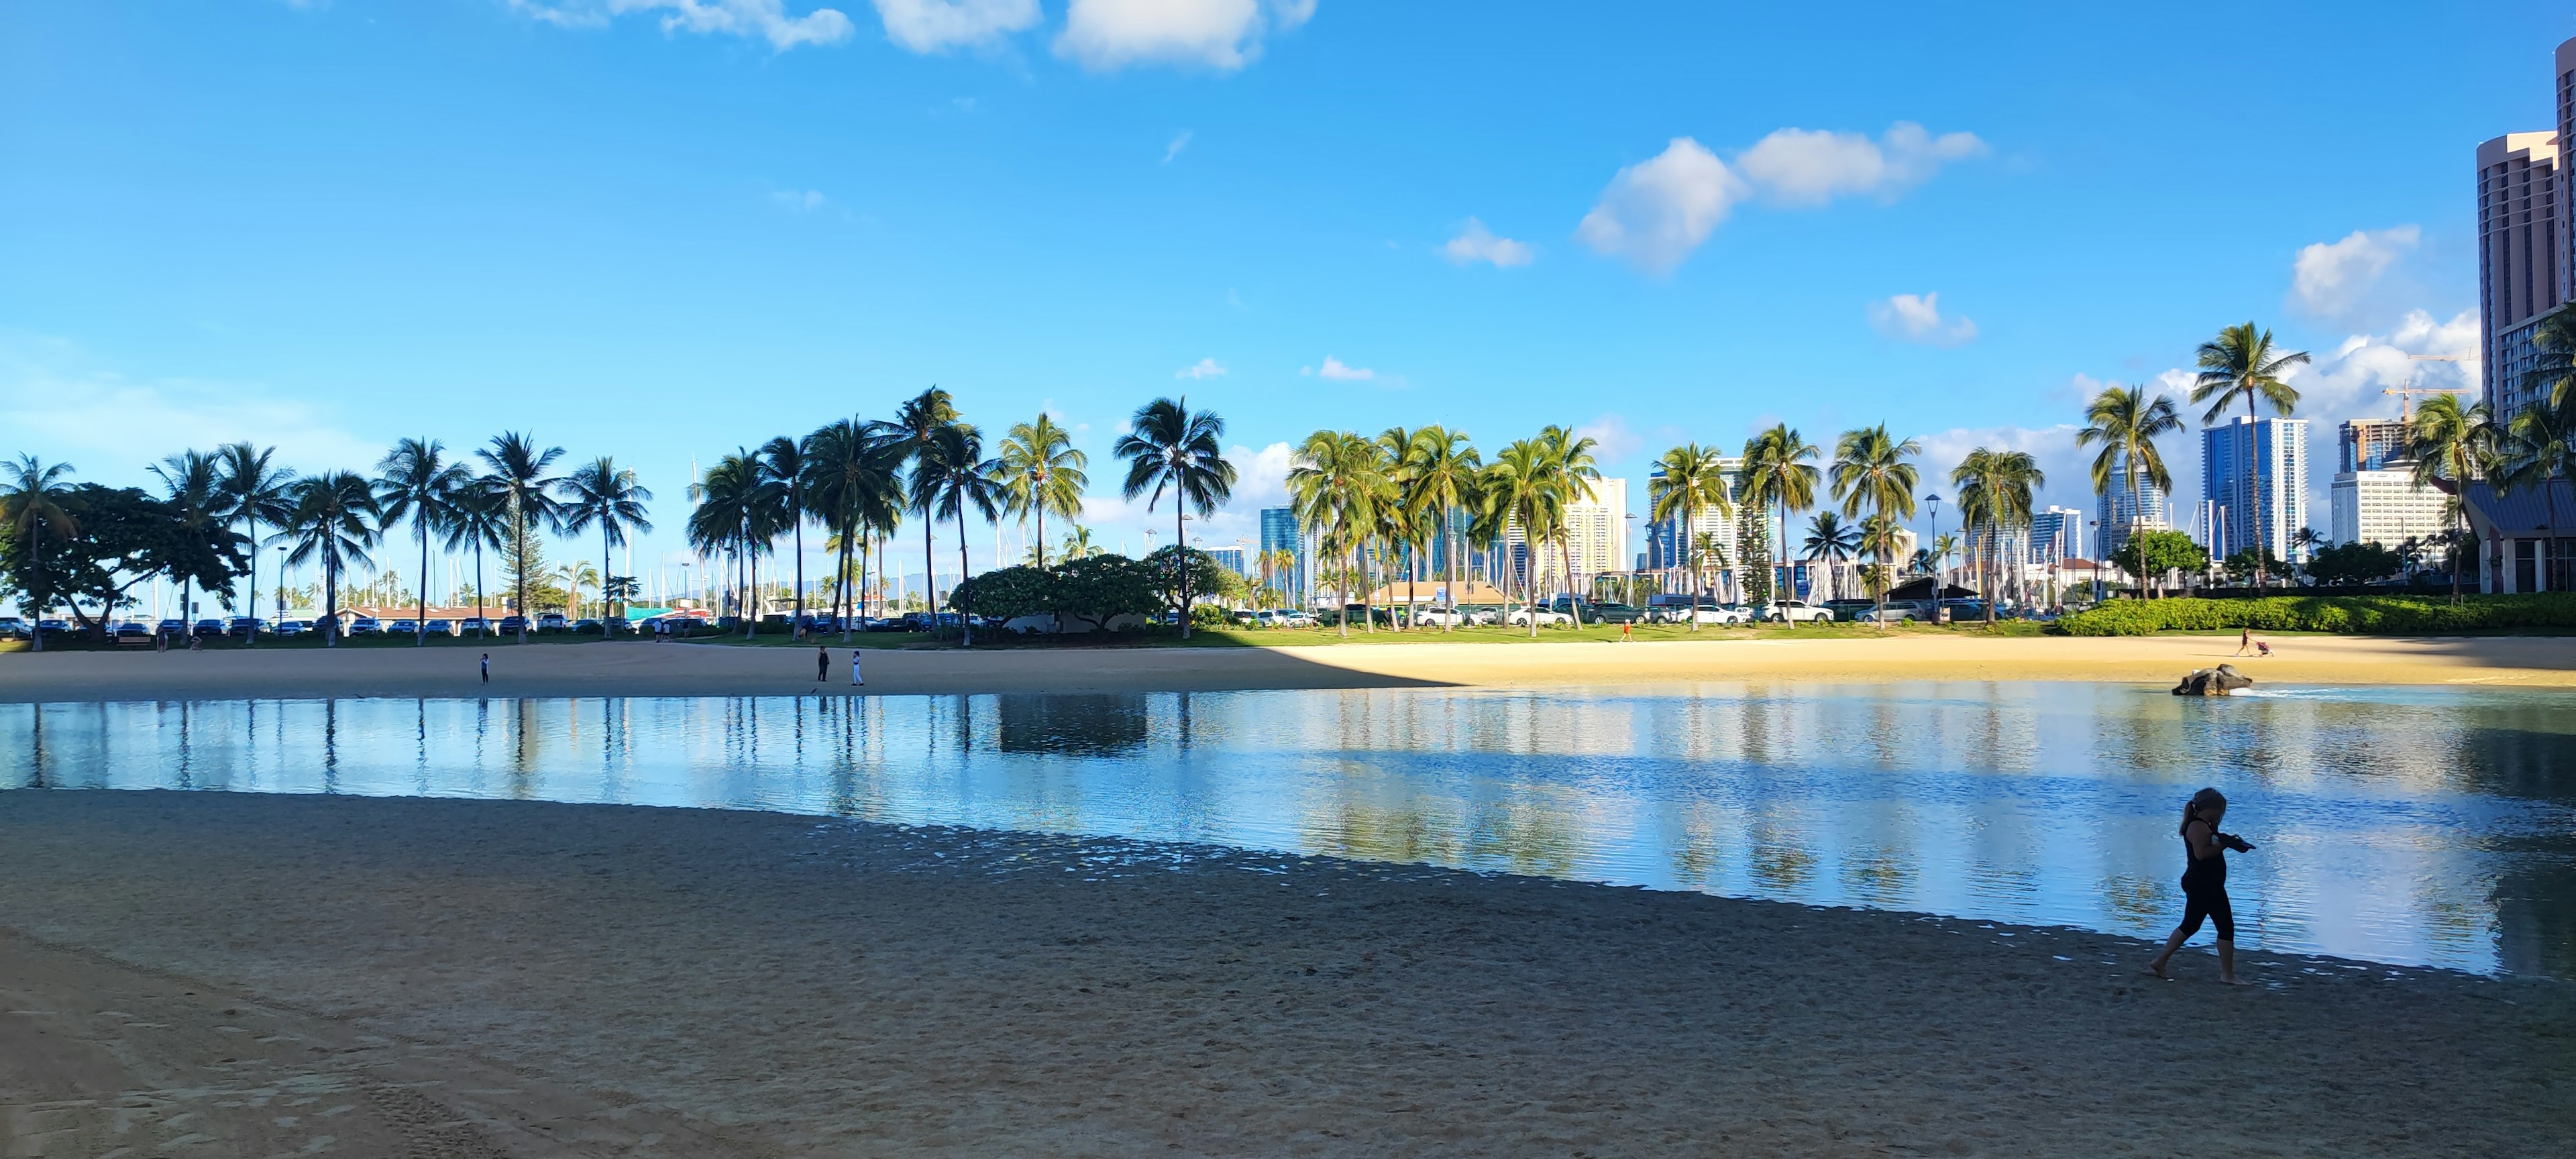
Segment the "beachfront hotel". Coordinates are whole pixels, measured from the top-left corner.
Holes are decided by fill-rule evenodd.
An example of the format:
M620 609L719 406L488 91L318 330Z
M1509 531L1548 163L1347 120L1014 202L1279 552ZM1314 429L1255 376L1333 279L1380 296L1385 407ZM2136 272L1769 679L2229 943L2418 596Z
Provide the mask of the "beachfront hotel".
M2330 483L2329 538L2338 543L2370 542L2393 548L2409 539L2432 542L2446 527L2444 494L2416 483L2405 450L2405 421L2393 419L2355 419L2338 425L2336 471Z
M2476 149L2482 368L2481 394L2500 426L2531 404L2532 396L2522 379L2536 364L2535 332L2539 319L2569 299L2571 276L2576 276L2576 231L2559 147L2576 132L2576 39L2561 43L2554 53L2557 130L2508 133L2482 142Z
M2278 560L2296 561L2295 536L2308 523L2305 499L2307 471L2306 420L2238 415L2203 429L2201 540L2214 558L2223 559L2254 546L2259 542Z
M2097 497L2096 520L2099 526L2096 558L2106 559L2125 545L2134 531L2170 530L2171 522L2167 514L2168 499L2165 491L2152 480L2141 475L2134 479L2134 487L2128 481L2104 491Z

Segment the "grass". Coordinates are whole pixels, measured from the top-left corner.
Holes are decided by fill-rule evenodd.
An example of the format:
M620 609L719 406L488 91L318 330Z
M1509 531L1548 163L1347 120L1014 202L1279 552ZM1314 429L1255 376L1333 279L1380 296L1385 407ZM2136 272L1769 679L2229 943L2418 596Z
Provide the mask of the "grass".
M1025 636L978 632L976 648L1127 648L1152 647L1235 648L1310 646L1391 646L1444 643L1474 643L1506 646L1619 641L1619 627L1594 625L1581 628L1540 628L1534 638L1527 628L1463 627L1445 633L1435 627L1397 630L1382 626L1373 633L1355 625L1346 639L1335 628L1251 629L1234 627L1196 628L1185 642L1174 628L1067 636ZM1883 628L1847 622L1798 625L1704 626L1695 633L1683 625L1636 625L1632 639L1640 641L1791 639L1864 639L1906 635L2023 637L2042 635L2045 625L2007 620L1990 630L1981 624L1936 625L1898 624ZM784 635L763 635L747 640L740 636L702 636L691 642L746 647L782 647L841 646L839 633L825 633L800 643ZM915 634L858 633L851 640L869 648L954 647L954 638Z

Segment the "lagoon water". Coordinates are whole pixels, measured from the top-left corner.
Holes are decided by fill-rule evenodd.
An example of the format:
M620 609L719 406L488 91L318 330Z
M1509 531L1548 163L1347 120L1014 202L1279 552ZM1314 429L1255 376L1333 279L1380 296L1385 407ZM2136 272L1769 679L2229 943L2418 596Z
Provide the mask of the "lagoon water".
M2202 784L2218 785L2234 802L2227 825L2261 847L2230 859L2241 945L2464 970L2576 977L2576 694L2508 690L2291 688L2203 701L2122 685L1924 683L1880 685L1725 685L1593 691L1393 690L1154 694L645 699L237 701L0 706L0 790L168 789L500 798L755 810L1186 842L1548 876L1825 905L1850 905L2160 936L2179 914L2180 802Z

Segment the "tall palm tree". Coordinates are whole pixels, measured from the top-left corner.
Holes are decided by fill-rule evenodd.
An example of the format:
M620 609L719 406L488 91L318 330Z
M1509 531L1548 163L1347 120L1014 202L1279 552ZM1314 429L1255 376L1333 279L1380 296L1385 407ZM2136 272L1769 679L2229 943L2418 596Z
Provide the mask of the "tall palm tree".
M802 463L807 477L802 487L807 507L818 515L831 534L826 549L838 552L837 577L869 574L865 565L853 566L853 553L864 554L870 535L891 533L906 501L899 469L906 452L877 442L858 422L842 418L815 431L806 438ZM850 639L851 619L859 614L858 592L843 584L839 598L847 605L836 609L845 644Z
M763 484L760 471L749 452L737 449L706 469L700 480L689 488L689 497L695 505L684 529L690 545L704 556L724 555L730 562L727 586L730 590L743 579L742 561L750 546L750 539ZM749 620L749 604L744 600L734 600L736 608Z
M1530 607L1530 636L1537 636L1540 577L1545 562L1545 545L1558 534L1564 520L1567 495L1557 483L1555 461L1550 449L1537 439L1516 440L1497 453L1482 482L1488 528L1495 539L1508 539L1508 528L1518 526L1526 553L1523 579L1526 602Z
M448 501L442 548L452 551L470 547L474 555L476 623L477 638L489 635L490 625L485 605L484 552L486 546L498 551L508 545L513 529L510 501L506 490L489 477L476 476L465 479Z
M1300 444L1286 478L1296 520L1317 539L1319 553L1345 561L1336 570L1342 598L1335 614L1340 634L1347 639L1352 570L1375 518L1375 507L1393 500L1393 484L1386 476L1383 459L1374 443L1356 433L1318 430Z
M1758 508L1767 504L1778 507L1779 552L1775 558L1784 564L1791 558L1788 516L1793 511L1803 512L1813 507L1820 472L1813 462L1820 450L1803 439L1797 431L1781 423L1750 438L1743 449L1741 475L1742 502ZM1771 599L1792 598L1794 582L1787 593L1779 591L1775 583Z
M1130 431L1113 444L1113 453L1130 464L1121 492L1128 500L1147 495L1149 514L1168 489L1174 496L1176 565L1179 569L1180 619L1184 641L1191 635L1189 576L1184 508L1193 509L1204 519L1228 500L1237 477L1236 468L1222 455L1223 418L1212 410L1188 411L1185 396L1179 399L1157 399L1142 406L1132 417Z
M2032 513L2034 489L2045 484L2045 475L2029 452L1996 451L1981 447L1971 450L1950 475L1965 522L1981 529L1979 557L1980 589L1985 602L1985 620L1990 626L1994 621L1994 573L2007 558L2001 547L2007 536L2029 525ZM1991 555L1993 567L1985 562Z
M223 446L216 452L223 469L222 490L224 514L228 521L245 524L244 541L251 545L248 563L249 597L243 608L256 620L259 590L257 581L258 529L261 524L281 525L289 512L283 489L295 477L292 471L273 465L274 448L258 449L246 441ZM245 634L244 646L255 646L258 633L255 626Z
M572 471L561 483L564 501L562 527L566 535L578 535L595 524L601 530L603 553L599 574L604 577L610 573L613 547L627 542L630 531L649 534L653 530L644 506L654 498L651 491L639 483L634 470L617 466L611 457L603 456ZM604 607L601 621L603 638L612 632L610 621Z
M2280 417L2291 417L2299 403L2299 392L2280 377L2294 367L2310 362L2307 352L2275 353L2272 334L2251 322L2223 328L2216 337L2197 348L2196 361L2200 369L2191 394L2193 404L2209 403L2203 417L2204 425L2215 425L2237 399L2242 397L2249 418L2258 418L2257 401L2270 403ZM2254 464L2252 530L2256 550L2255 573L2257 587L2265 583L2263 509L2262 465L2258 455Z
M1066 559L1079 559L1090 558L1105 554L1106 548L1094 542L1091 529L1076 525L1065 536L1059 547L1059 555Z
M534 526L558 527L561 511L551 491L558 481L545 473L564 452L561 447L538 448L530 436L517 432L506 432L475 453L491 469L491 479L510 501L512 559L526 561L530 532ZM525 643L531 617L527 596L528 577L524 566L514 567L516 611L519 619L519 643Z
M809 513L808 498L805 491L806 474L804 461L805 443L780 435L761 446L757 461L764 480L769 485L779 509L777 513L792 531L794 539L794 557L793 624L800 628L805 622L802 528Z
M1694 610L1688 621L1693 632L1700 626L1695 604L1705 595L1705 569L1698 520L1702 512L1714 510L1723 518L1733 518L1733 509L1723 455L1714 449L1690 442L1667 450L1658 461L1661 472L1649 478L1650 519L1660 524L1668 523L1676 527L1675 544L1685 554L1692 585Z
M550 575L561 582L566 593L565 616L569 619L578 619L580 592L586 588L601 588L605 582L601 569L577 558L557 567Z
M999 469L999 460L982 458L982 437L971 424L953 424L937 432L923 454L917 458L912 480L916 507L927 520L946 517L957 523L961 589L968 577L966 518L970 511L990 520L998 517L1002 486L993 480ZM972 617L966 606L959 607L962 647L972 646Z
M2078 446L2101 445L2089 471L2095 492L2107 497L2115 485L2127 489L2131 500L2129 521L2123 537L2133 536L2144 515L2144 485L2151 482L2161 493L2170 493L2172 478L2155 440L2183 429L2184 424L2172 399L2160 395L2150 399L2144 387L2105 386L2087 405L2087 426L2078 432ZM2149 583L2148 577L2140 576L2141 584Z
M1875 561L1876 582L1869 586L1880 614L1874 619L1884 626L1885 593L1890 579L1888 572L1900 547L1891 525L1914 517L1919 471L1908 459L1922 451L1918 439L1895 440L1883 425L1846 431L1838 438L1835 460L1830 469L1830 487L1845 517L1857 516L1865 509L1888 526L1879 529L1884 533L1873 536L1863 529L1864 549Z
M298 479L288 487L293 510L278 539L292 545L286 561L299 564L318 558L322 564L325 587L325 647L335 647L340 635L337 599L339 577L350 564L373 566L368 551L378 540L382 512L369 481L353 472L337 471Z
M0 525L8 528L10 542L26 553L25 573L28 578L24 595L35 652L43 651L43 613L50 596L43 569L41 547L46 539L65 540L80 534L79 520L62 506L69 494L62 481L74 471L70 463L45 464L31 454L5 466L6 478L0 480Z
M1405 498L1416 511L1418 522L1427 518L1437 527L1444 550L1441 565L1448 616L1443 619L1443 633L1453 630L1456 619L1459 575L1462 565L1462 519L1478 505L1483 474L1482 460L1466 433L1434 425L1415 430L1407 444Z
M1543 428L1536 439L1545 456L1543 478L1559 494L1558 517L1552 529L1565 571L1571 608L1579 624L1582 616L1583 594L1576 591L1578 584L1571 554L1571 523L1562 517L1569 506L1595 496L1594 485L1602 479L1594 454L1599 440L1589 436L1578 436L1560 426L1552 425ZM1611 512L1608 518L1623 519L1624 512Z
M223 527L222 470L219 456L191 450L165 458L162 463L149 468L164 484L166 496L191 539L230 538L230 532ZM179 602L183 620L194 620L189 572L181 572ZM229 607L232 599L227 591L220 602Z
M1888 513L1874 513L1863 518L1859 530L1858 549L1863 555L1881 562L1870 574L1875 578L1868 588L1883 612L1885 593L1894 577L1887 563L1900 554L1907 533L1898 517ZM1886 618L1882 615L1878 618L1883 625Z
M2499 447L2496 485L2504 492L2536 487L2544 498L2552 538L2562 529L2553 482L2568 478L2576 455L2576 409L2533 404L2514 416ZM2543 543L2544 556L2538 565L2546 570L2551 562L2546 556L2554 539Z
M2445 494L2444 510L2454 557L2449 559L2453 602L2461 598L2460 560L2455 557L2466 528L2463 494L2467 482L2484 476L2496 452L2499 434L2485 403L2464 406L2456 395L2436 394L2417 409L2409 423L2407 453L2413 464L2413 481L2420 486L2430 486Z
M1080 517L1082 495L1087 489L1087 455L1072 446L1071 434L1054 422L1051 416L1041 413L1034 421L1013 424L999 447L997 480L1001 485L1005 513L1025 520L1033 516L1036 522L1036 567L1046 568L1045 518L1051 513L1069 521Z
M934 386L900 405L894 419L869 422L867 432L881 446L899 452L912 463L915 482L920 480L921 461L942 431L963 423L949 393ZM923 518L926 609L935 615L937 600L932 538L933 518ZM920 495L913 495L913 509L926 512Z
M420 577L415 625L417 646L426 646L426 600L430 542L433 532L442 532L453 513L457 493L471 483L473 476L463 464L445 461L442 444L435 439L405 438L377 464L381 475L374 483L383 526L389 527L408 517L413 523L420 551Z
M1400 557L1405 567L1405 600L1407 616L1396 620L1393 626L1399 632L1404 631L1415 601L1414 575L1424 547L1431 537L1432 525L1418 513L1413 494L1413 431L1397 425L1380 433L1375 440L1394 491L1393 502L1378 507L1375 538L1383 545L1382 556L1392 562Z
M1834 510L1824 510L1815 516L1803 541L1804 559L1838 563L1850 561L1858 549L1860 529L1844 521Z

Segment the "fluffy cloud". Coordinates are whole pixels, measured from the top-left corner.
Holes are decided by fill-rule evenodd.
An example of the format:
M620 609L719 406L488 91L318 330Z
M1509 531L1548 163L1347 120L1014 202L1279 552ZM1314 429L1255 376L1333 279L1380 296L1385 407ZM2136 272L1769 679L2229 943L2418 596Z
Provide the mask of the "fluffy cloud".
M1737 159L1738 171L1771 198L1789 205L1821 205L1840 195L1872 195L1888 200L1929 179L1945 163L1982 156L1988 151L1985 143L1972 133L1956 132L1933 136L1919 124L1899 121L1876 141L1858 133L1781 128L1768 135Z
M257 385L178 378L137 381L91 365L77 348L62 342L14 340L0 343L0 428L14 432L12 451L75 464L80 481L148 486L147 466L167 453L246 439L277 448L282 462L306 470L333 468L367 470L383 453L385 444L353 434L323 407L278 395Z
M780 51L803 44L835 44L850 38L853 26L845 14L832 8L817 8L798 16L787 14L783 0L564 0L558 4L537 0L509 0L513 8L536 19L563 27L600 27L616 17L632 13L660 13L663 31L737 35L764 39Z
M1621 169L1577 227L1576 238L1599 254L1622 258L1643 271L1667 274L1697 248L1749 192L1747 185L1715 155L1690 137L1679 137L1655 158Z
M930 53L960 46L985 44L1036 25L1042 17L1037 0L872 0L890 41L915 53Z
M1316 0L1105 0L1070 0L1064 30L1055 43L1056 53L1094 71L1111 71L1137 64L1156 63L1202 66L1222 71L1238 70L1257 55L1267 32L1292 30L1313 16Z
M2397 413L2400 400L2379 392L2415 383L2427 386L2476 386L2481 368L2478 315L2465 310L2444 323L2421 309L2409 312L2386 334L2354 334L2330 352L2316 352L2310 364L2293 368L2284 380L2301 392L2299 414L2319 419L2319 427L2356 416ZM2414 354L2459 361L2416 361Z
M1937 292L1922 295L1898 294L1870 305L1869 314L1873 326L1884 336L1902 341L1945 347L1958 346L1974 339L1979 334L1975 322L1963 316L1944 317L1937 306Z
M1340 362L1337 358L1328 355L1317 373L1319 377L1329 380L1344 381L1362 381L1373 380L1377 373L1371 368L1355 368Z
M1226 506L1203 520L1194 515L1190 523L1191 541L1200 546L1230 546L1239 540L1256 550L1259 542L1259 510L1288 504L1289 499L1284 477L1293 464L1293 450L1287 442L1277 442L1256 450L1246 445L1229 446L1224 457L1237 468L1238 478ZM1170 494L1149 512L1146 497L1129 501L1113 493L1089 495L1084 498L1082 522L1094 529L1094 540L1114 551L1124 542L1130 555L1141 556L1152 546L1169 545L1173 524ZM1149 542L1146 532L1155 533Z
M1175 377L1195 380L1224 375L1229 372L1213 358L1202 358L1199 362L1176 373Z
M1444 245L1440 251L1451 261L1462 265L1483 260L1499 268L1525 265L1534 259L1534 249L1523 242L1495 235L1478 218L1470 217L1459 234Z
M1919 436L1923 450L1916 460L1923 479L1923 492L1950 495L1949 473L1972 449L1981 447L1998 451L2025 451L2033 456L2047 480L2035 491L2034 500L2038 506L2058 505L2090 510L2092 503L2089 470L2091 452L2076 445L2077 423L2068 423L2036 428L2009 426L1951 429ZM2183 456L2177 443L2166 448L2167 464L2176 472L2177 494L2182 493ZM1955 531L1958 524L1957 506L1945 502L1942 514L1943 530Z
M1645 448L1645 440L1628 425L1623 416L1616 413L1606 413L1575 428L1573 433L1579 437L1589 437L1597 442L1593 454L1598 462L1609 464L1625 460Z
M2336 242L2311 244L2301 249L2294 260L2293 285L2289 299L2291 307L2316 317L2347 321L2362 311L2393 266L2420 244L2420 227L2410 224L2379 231L2358 230Z
M1783 206L1815 208L1841 196L1867 194L1889 201L1930 178L1943 164L1984 154L1988 146L1972 133L1956 132L1934 136L1917 124L1901 121L1875 141L1860 134L1783 128L1768 135L1729 164L1690 137L1674 138L1657 158L1621 169L1576 229L1576 238L1600 254L1621 258L1648 273L1670 273L1726 219L1735 205L1758 195Z

